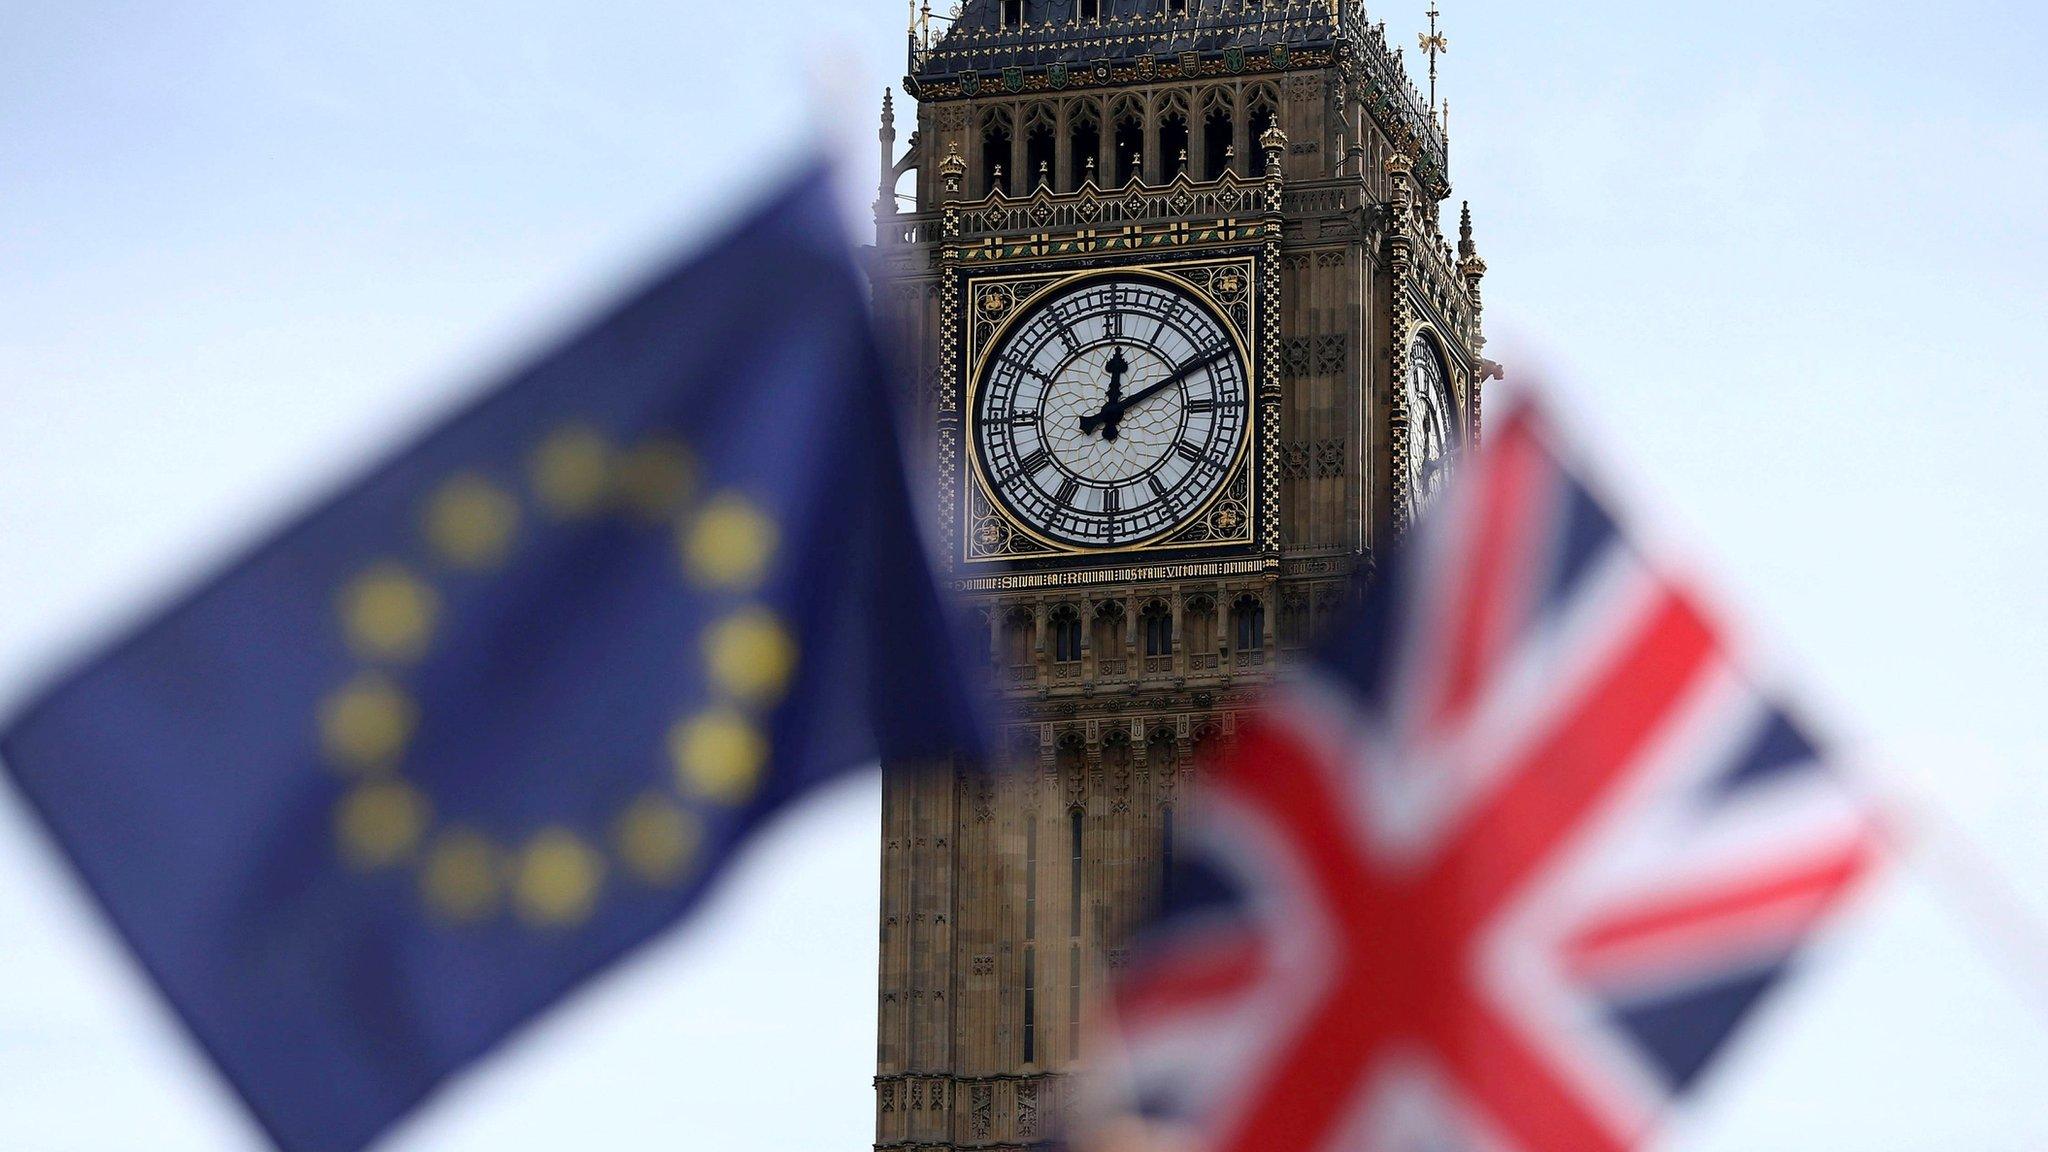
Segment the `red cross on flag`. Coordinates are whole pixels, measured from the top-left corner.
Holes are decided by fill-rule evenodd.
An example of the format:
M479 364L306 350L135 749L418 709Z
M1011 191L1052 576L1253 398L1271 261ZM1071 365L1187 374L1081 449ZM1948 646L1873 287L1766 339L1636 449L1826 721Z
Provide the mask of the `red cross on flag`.
M1797 720L1739 662L1724 631L1694 593L1633 544L1575 471L1543 411L1528 401L1507 415L1373 587L1353 620L1326 638L1306 672L1276 690L1205 792L1163 902L1114 997L1116 1039L1084 1111L1115 1144L1223 1152L1616 1152L1637 1147L1764 994L1781 981L1819 924L1875 861L1875 825Z

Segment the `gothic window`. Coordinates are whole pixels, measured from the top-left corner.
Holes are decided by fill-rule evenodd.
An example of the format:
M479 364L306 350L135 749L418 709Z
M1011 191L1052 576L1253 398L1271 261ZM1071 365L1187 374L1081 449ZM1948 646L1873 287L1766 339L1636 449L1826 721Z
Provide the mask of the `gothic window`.
M1016 28L1021 27L1023 20L1023 0L1002 0L1002 22L1004 28Z
M1166 10L1169 14L1178 15L1186 14L1187 8L1187 0L1166 0Z
M1232 607L1232 616L1236 650L1240 653L1262 650L1265 616L1264 602L1258 596L1248 593L1237 598Z
M1266 175L1266 154L1260 138L1276 122L1277 96L1271 89L1262 86L1254 91L1249 102L1247 120L1251 154L1249 168L1254 176Z
M1069 811L1070 839L1070 874L1069 931L1070 937L1078 939L1081 934L1082 916L1082 891L1084 864L1083 846L1084 818L1083 809L1077 806Z
M1052 170L1056 157L1054 113L1050 106L1041 104L1033 108L1028 120L1025 139L1026 155L1025 188L1031 192L1050 185L1054 177Z
M1153 600L1146 604L1140 614L1140 622L1145 652L1147 658L1166 657L1172 655L1173 623L1170 607L1163 600Z
M1035 1016L1036 1005L1035 964L1035 949L1028 944L1023 952L1022 1039L1022 1062L1026 1064L1034 1063L1036 1055L1036 1039Z
M1098 666L1105 660L1119 660L1124 657L1125 611L1122 601L1110 600L1098 605L1094 614L1093 643Z
M1100 20L1100 0L1080 0L1079 9L1079 19L1085 22L1096 22Z
M1217 649L1215 602L1207 595L1197 595L1189 599L1184 606L1183 619L1185 647L1189 655L1190 670L1213 667Z
M1279 643L1285 648L1301 648L1308 644L1311 632L1308 599L1301 591L1290 591L1282 594L1278 620Z
M1204 162L1202 177L1206 180L1218 179L1230 167L1233 157L1235 126L1228 92L1217 90L1205 100L1206 109L1203 119L1203 136Z
M1092 179L1101 184L1101 177L1097 170L1097 158L1100 154L1101 128L1095 104L1087 100L1076 104L1069 113L1069 144L1071 171L1068 188L1078 187L1084 181Z
M1025 922L1024 934L1027 941L1035 940L1036 917L1037 861L1037 821L1035 813L1026 816L1025 881L1024 912Z
M1077 943L1072 943L1069 950L1068 1029L1072 1057L1078 1059L1080 1055L1081 1037L1080 1021L1081 1003L1081 946Z
M1169 105L1162 114L1159 125L1160 169L1163 179L1170 179L1186 172L1188 165L1188 150L1190 138L1188 114L1184 107Z
M989 110L983 121L981 141L982 151L981 190L984 195L991 192L1009 190L1004 185L1011 174L1005 174L1010 160L1012 145L1011 121L1007 109L995 108Z
M1011 610L1005 618L1003 634L1004 638L1003 648L1007 665L1013 667L1028 667L1034 663L1035 625L1032 612L1029 608L1019 607Z
M1079 732L1069 732L1060 737L1056 745L1056 758L1057 766L1062 772L1070 774L1079 772L1085 761L1085 742Z
M1049 618L1054 663L1070 663L1081 660L1082 637L1081 624L1078 610L1070 605L1061 605L1053 610Z
M1174 732L1169 728L1161 727L1151 732L1147 739L1146 752L1147 763L1155 773L1170 772L1174 766L1177 758L1176 742Z
M1125 186L1141 175L1144 132L1142 112L1135 101L1120 102L1113 117L1114 130L1115 186Z

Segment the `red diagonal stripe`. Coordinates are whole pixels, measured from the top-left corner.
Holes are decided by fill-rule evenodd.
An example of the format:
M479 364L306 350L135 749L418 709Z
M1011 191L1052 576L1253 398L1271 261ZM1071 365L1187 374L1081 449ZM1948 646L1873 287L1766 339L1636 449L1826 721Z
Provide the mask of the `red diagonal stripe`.
M1717 649L1710 623L1680 591L1667 588L1632 638L1584 690L1575 705L1502 773L1502 784L1449 841L1424 889L1466 933L1494 915L1637 763L1638 756L1693 687Z
M1543 480L1551 473L1527 423L1518 421L1490 445L1476 472L1478 505L1459 527L1470 534L1471 555L1451 570L1462 574L1452 598L1451 623L1445 646L1448 658L1435 707L1427 714L1438 731L1456 726L1475 706L1504 652L1510 648L1528 607L1531 582L1527 569L1531 554L1548 531L1533 511L1541 503Z
M1715 941L1755 943L1760 936L1789 945L1807 932L1874 863L1875 844L1861 835L1789 867L1783 865L1639 904L1586 927L1566 943L1564 956L1571 968L1582 971L1662 954L1675 955L1714 949Z
M1222 787L1278 825L1329 920L1333 939L1326 941L1336 965L1331 984L1299 1031L1280 1046L1277 1061L1263 1070L1251 1107L1219 1147L1234 1152L1308 1152L1322 1146L1338 1122L1354 1105L1367 1067L1375 1059L1391 1027L1399 990L1370 987L1373 964L1409 951L1395 931L1399 918L1388 915L1387 894L1357 853L1354 831L1342 821L1348 805L1302 745L1268 725L1256 724L1245 733Z

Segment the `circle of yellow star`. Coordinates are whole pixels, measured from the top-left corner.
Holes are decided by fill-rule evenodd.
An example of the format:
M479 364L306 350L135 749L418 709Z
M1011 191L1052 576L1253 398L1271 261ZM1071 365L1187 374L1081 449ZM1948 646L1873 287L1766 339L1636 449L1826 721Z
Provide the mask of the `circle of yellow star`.
M586 426L572 425L550 434L533 452L529 464L532 486L542 506L557 517L568 518L594 513L603 505L612 484L613 464L611 447L602 435Z
M758 787L769 751L766 737L740 713L727 708L717 708L676 724L669 734L669 751L680 785L687 794L700 796L722 804L736 805L749 801Z
M658 795L648 794L639 798L618 818L613 829L613 840L615 851L631 874L648 884L660 886L672 885L684 876L702 838L702 825L695 815Z
M397 684L376 673L362 673L321 702L318 718L323 749L331 759L344 767L360 770L388 768L401 754L417 723L417 707Z
M497 566L509 551L520 517L519 504L510 494L480 475L464 474L449 480L436 491L427 504L424 519L425 534L435 553L452 566L467 569L483 569Z
M635 446L618 461L617 480L619 493L627 509L651 520L664 520L678 513L694 491L697 470L695 458L679 441L655 440Z
M348 861L364 868L385 867L396 863L412 852L430 821L429 803L419 792L401 781L381 781L360 785L344 797L336 813L337 835Z
M745 498L729 494L713 499L684 531L682 544L685 568L693 579L707 586L741 589L758 585L775 551L779 534L773 522Z
M782 623L764 608L747 608L719 622L707 634L704 641L707 661L714 682L729 695L750 703L769 703L779 698L786 688L797 659L797 646Z
M413 660L425 653L439 608L437 592L401 564L389 561L376 564L348 584L342 592L340 606L346 638L358 655L368 659Z
M530 923L545 927L561 927L576 924L587 918L593 908L603 880L604 864L602 856L570 831L552 827L533 836L519 856L514 879L514 893L520 915Z
M420 877L422 894L432 909L452 921L466 923L482 919L495 911L501 897L499 851L488 838L474 831L455 828L438 836L429 849Z

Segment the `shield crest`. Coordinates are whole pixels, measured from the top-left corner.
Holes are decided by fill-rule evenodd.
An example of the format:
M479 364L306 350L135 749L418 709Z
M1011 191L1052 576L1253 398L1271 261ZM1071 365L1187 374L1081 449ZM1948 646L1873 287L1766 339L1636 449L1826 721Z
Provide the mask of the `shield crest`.
M1069 81L1068 65L1063 62L1056 62L1049 66L1047 76L1050 87L1056 90L1065 88Z
M1275 69L1285 69L1289 62L1289 53L1287 47L1283 45L1276 45L1270 49L1270 55L1271 67Z
M1022 67L1012 66L1003 68L1002 75L1002 84L1005 90L1014 93L1022 91L1024 84L1024 76Z
M979 90L979 79L977 74L970 70L961 73L959 82L961 93L967 96L976 95Z
M1224 61L1227 69L1232 73L1238 73L1243 70L1245 62L1244 52L1241 46L1233 46L1226 49L1224 53Z
M1099 60L1093 65L1094 78L1097 83L1108 83L1112 77L1112 66L1107 60Z

